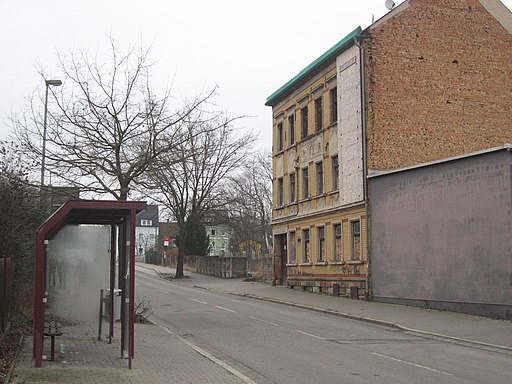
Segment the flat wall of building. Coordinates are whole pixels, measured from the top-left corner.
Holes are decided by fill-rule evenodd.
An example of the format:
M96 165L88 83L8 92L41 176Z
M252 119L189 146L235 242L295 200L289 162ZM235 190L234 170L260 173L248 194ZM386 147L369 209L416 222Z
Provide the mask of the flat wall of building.
M370 267L373 296L374 300L439 308L506 319L512 319L512 195L511 182L512 152L503 149L484 154L375 177L369 179L370 206L369 211L370 229Z

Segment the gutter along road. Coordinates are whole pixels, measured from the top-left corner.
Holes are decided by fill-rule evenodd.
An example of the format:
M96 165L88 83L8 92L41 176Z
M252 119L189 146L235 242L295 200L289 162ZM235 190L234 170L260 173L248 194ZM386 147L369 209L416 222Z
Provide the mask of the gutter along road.
M146 268L137 268L136 295L139 299L145 297L155 308L152 321L171 332L179 335L192 348L241 378L248 383L271 383L288 384L308 383L478 383L512 383L512 356L510 352L452 343L408 332L299 308L201 289L194 286L196 282L188 279L172 280L162 279Z

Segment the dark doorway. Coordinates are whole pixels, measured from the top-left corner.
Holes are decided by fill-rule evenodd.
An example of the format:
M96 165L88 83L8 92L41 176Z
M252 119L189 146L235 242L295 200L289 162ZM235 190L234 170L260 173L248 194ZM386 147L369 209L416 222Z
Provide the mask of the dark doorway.
M275 271L276 283L282 285L287 285L287 234L275 236L276 251L275 256Z

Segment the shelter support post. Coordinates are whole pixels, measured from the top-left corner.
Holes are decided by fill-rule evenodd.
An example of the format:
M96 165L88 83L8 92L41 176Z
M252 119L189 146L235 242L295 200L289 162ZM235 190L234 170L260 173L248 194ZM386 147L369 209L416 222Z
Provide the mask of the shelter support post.
M114 299L115 279L116 257L116 251L118 243L117 232L117 226L111 224L111 233L110 256L110 282L109 286L110 290L110 305L109 328L109 334L108 336L110 344L114 335Z

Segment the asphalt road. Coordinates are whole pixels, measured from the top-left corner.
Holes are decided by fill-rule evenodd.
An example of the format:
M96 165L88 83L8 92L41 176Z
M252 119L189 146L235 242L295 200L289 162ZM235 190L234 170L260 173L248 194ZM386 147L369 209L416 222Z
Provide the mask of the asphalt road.
M198 346L229 366L233 367L257 383L277 383L281 384L318 383L472 383L512 384L512 355L507 353L440 341L388 328L279 304L213 292L194 287L188 280L172 281L164 280L146 273L137 272L136 297L146 297L155 307L154 314L162 324L192 345Z

